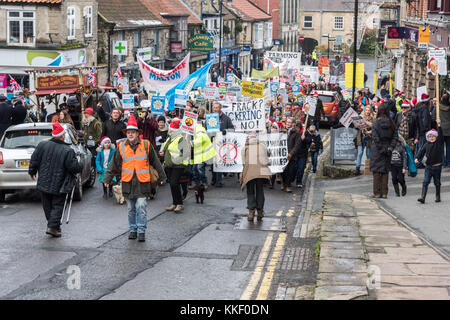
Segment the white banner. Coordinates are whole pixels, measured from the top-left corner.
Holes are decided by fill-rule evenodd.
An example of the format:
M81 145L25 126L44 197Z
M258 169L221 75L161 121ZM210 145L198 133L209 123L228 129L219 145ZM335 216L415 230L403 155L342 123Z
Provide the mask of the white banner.
M188 55L173 69L168 71L155 68L147 64L138 56L137 57L140 69L141 74L147 91L154 90L161 95L165 95L167 91L183 80L189 76L189 64L190 54L186 54Z
M347 110L344 114L340 119L339 122L347 128L348 128L353 121L353 118L359 118L359 116L357 112L351 107L347 109Z
M247 102L242 101L229 103L222 106L222 112L228 116L233 123L236 132L251 131L264 131L266 128L265 103L263 97L258 99L253 99Z
M243 133L228 132L224 137L221 132L218 132L215 137L214 141L215 145L216 155L214 159L214 172L222 172L241 173L243 169L242 157L242 153L244 149L245 144L247 135Z
M265 143L268 151L269 159L269 168L272 174L281 173L283 172L288 163L287 157L288 155L287 134L283 133L271 133L269 134L260 135L260 141Z
M298 72L301 76L302 74L302 80L306 83L308 84L313 82L317 84L319 80L319 74L318 67L309 66L305 66L303 65L298 67L299 71Z

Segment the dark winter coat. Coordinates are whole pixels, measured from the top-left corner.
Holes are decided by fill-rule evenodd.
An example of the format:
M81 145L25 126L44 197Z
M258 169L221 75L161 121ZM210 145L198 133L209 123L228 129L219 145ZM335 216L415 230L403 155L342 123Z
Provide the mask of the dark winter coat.
M439 114L441 122L441 126L443 134L443 136L447 137L450 136L450 106L448 106L440 104L439 110L440 110ZM432 113L432 116L433 120L436 120L436 113L435 109Z
M232 121L226 114L222 113L219 117L220 125L220 131L223 131L227 129L234 129L234 125L233 125Z
M397 143L397 131L391 127L391 123L390 119L386 118L379 118L374 121L372 128L372 140L370 156L370 168L371 172L378 173L388 173L390 170L391 157L392 151L395 147Z
M103 123L101 137L108 136L111 140L111 142L115 144L117 140L121 139L126 137L124 133L122 131L126 129L126 125L121 121L119 120L115 123L111 118Z
M13 109L11 104L5 100L5 101L0 102L0 140L7 128L11 126L12 122L12 119Z
M298 155L301 145L301 136L299 132L297 131L295 127L289 130L287 139L288 149L288 154L292 155L291 156L291 159L296 160L298 159Z
M67 144L60 140L54 139L50 139L50 140L39 143L31 157L29 169L29 174L35 176L38 172L37 188L39 191L59 196L61 187L67 175L70 174L74 175L81 172L83 168L83 164L79 162L73 149Z
M321 115L324 114L325 114L323 107L323 104L321 99L318 99L317 102L316 108L315 110L314 121L316 121L316 122L321 120Z
M12 125L23 124L27 115L27 110L22 101L15 102L12 114Z
M413 139L415 138L416 130L416 118L415 113L411 110L408 114L408 137L404 137L404 138L409 139ZM397 129L399 129L403 118L403 112L397 112L394 121L395 124Z
M428 106L426 103L421 103L420 105L416 107L415 113L416 128L415 138L418 139L422 136L425 136L426 132L430 130L432 127L432 120Z
M418 153L416 157L419 161L422 161L423 157L427 156L426 165L432 166L437 165L442 163L442 158L444 143L443 132L441 127L438 127L438 136L434 144L428 141L424 144L422 148Z
M401 143L397 143L397 144L392 153L391 160L391 165L397 167L402 167L402 169L408 170L408 161L406 151L404 147Z

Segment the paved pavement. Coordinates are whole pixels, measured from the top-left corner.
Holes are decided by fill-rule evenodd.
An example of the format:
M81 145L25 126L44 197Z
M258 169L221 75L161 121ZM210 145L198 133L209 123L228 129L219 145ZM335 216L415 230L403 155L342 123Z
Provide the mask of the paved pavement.
M425 205L416 201L420 197L424 172L424 169L419 169L418 175L414 178L407 176L406 180L408 191L406 197L396 197L393 188L391 181L389 181L389 193L387 199L378 199L376 200L381 206L407 225L426 241L428 241L445 255L450 258L450 215L448 210L450 201L450 168L444 168L442 172L442 180L441 194L442 202L438 203L434 203L435 195L434 185L430 184ZM368 195L372 192L372 175L363 175L346 179L334 180L325 179L321 180L316 180L316 187L324 191L327 190L351 194Z
M365 196L331 191L325 191L323 206L323 221L321 225L321 243L320 262L318 279L315 295L315 300L335 300L364 299L397 300L401 299L416 300L450 300L450 261L444 258L437 252L422 241L418 237L380 208L380 204Z

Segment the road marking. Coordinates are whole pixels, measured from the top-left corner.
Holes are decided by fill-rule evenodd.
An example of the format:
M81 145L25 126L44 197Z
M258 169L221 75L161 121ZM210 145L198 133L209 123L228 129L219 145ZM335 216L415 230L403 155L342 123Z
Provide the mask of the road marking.
M269 233L261 250L255 269L245 290L241 296L240 300L250 300L253 293L261 278L263 269L266 263L266 261L270 251L270 247L273 239L274 233Z
M282 233L278 235L278 239L272 254L268 267L261 284L256 300L267 300L270 289L275 271L277 265L284 246L286 241L287 233Z

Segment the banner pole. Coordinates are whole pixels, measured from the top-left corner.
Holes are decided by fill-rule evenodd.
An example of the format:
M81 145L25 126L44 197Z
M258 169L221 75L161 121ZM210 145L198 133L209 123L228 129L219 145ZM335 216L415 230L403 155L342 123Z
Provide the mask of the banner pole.
M439 74L437 73L435 77L436 96L436 118L437 120L440 119L439 114Z

